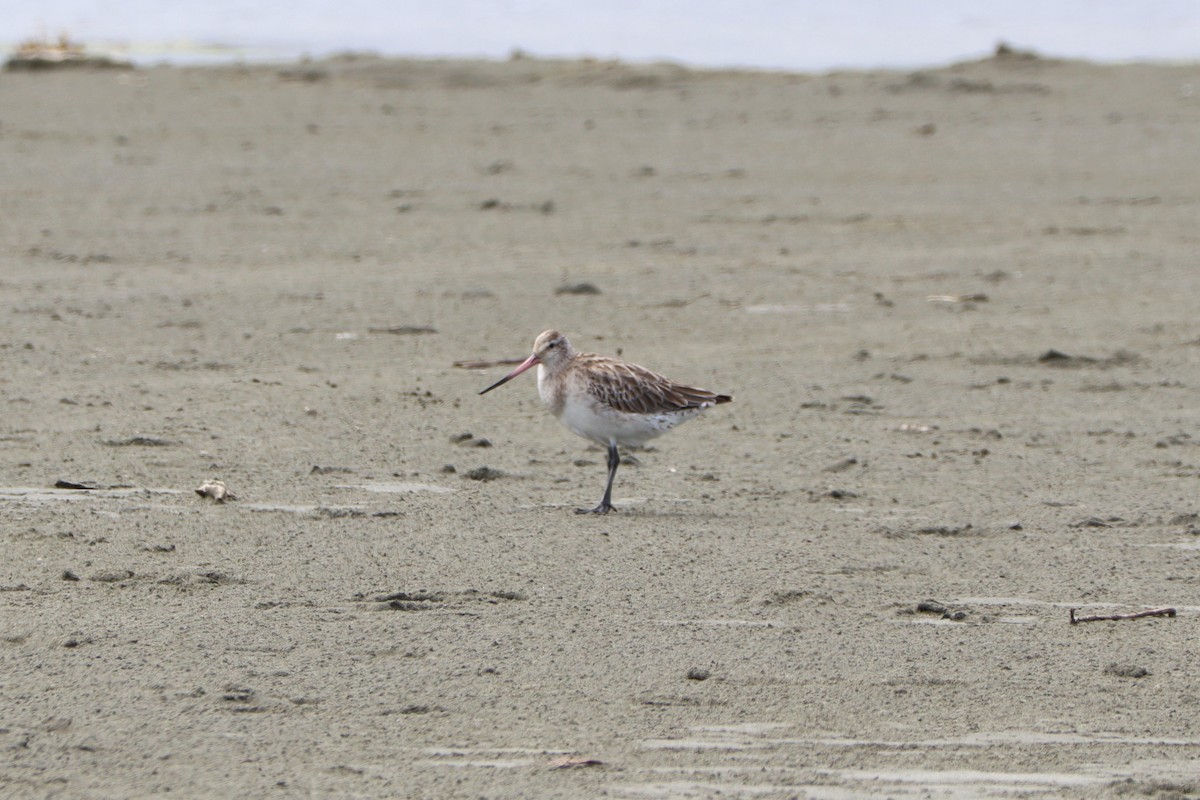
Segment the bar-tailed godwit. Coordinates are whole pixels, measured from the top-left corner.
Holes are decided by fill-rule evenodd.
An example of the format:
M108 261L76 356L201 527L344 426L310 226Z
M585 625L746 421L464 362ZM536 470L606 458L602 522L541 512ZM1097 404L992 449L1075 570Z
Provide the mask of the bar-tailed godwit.
M604 514L615 509L611 502L613 481L620 461L618 446L639 446L714 405L732 401L731 396L680 384L643 367L610 357L575 351L565 336L549 329L536 338L531 355L511 372L481 392L487 393L534 366L538 366L538 389L543 402L570 430L607 448L608 479L602 501L593 509L577 509L577 513Z

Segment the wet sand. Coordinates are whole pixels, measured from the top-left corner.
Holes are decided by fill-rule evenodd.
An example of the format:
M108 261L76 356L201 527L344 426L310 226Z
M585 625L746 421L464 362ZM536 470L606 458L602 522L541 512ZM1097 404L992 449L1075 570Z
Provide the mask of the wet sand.
M1200 693L1195 655L1200 607L1200 267L1200 67L1072 64L1012 55L925 72L804 75L704 72L592 62L401 62L358 58L276 67L0 74L0 364L0 794L15 797L1163 797L1200 796ZM576 343L736 397L656 442L617 475L614 515L578 517L604 490L604 452L567 432L541 406L529 375L479 398L508 367L464 368L454 362L524 358L536 333L553 326ZM1162 608L1177 615L1071 625L1068 616ZM237 499L218 504L193 493L206 479L222 479Z

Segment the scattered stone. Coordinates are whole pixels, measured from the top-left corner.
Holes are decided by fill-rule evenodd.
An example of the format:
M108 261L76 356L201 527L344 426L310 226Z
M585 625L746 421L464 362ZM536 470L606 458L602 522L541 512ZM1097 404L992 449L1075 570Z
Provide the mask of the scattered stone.
M348 473L352 473L355 471L352 468L336 466L325 466L315 465L310 469L310 474L316 475L320 475Z
M1195 444L1191 441L1192 437L1186 433L1181 433L1172 435L1159 440L1155 443L1155 447L1159 449L1165 449L1172 446L1188 444Z
M944 536L957 536L971 533L973 529L973 525L969 523L961 526L948 526L944 525L928 526L920 528L916 531L918 534Z
M195 582L215 585L236 585L245 583L244 579L216 570L208 570L195 573Z
M1073 361L1075 357L1053 348L1048 350L1036 359L1041 363L1056 363Z
M810 592L806 590L779 590L771 593L762 600L762 604L767 606L776 605L786 605L800 601L810 596Z
M130 570L114 570L110 571L102 571L89 576L88 581L104 583L114 583L124 581L134 577L134 572Z
M360 508L343 506L320 506L316 508L314 513L318 516L332 519L351 518L359 518L367 516L367 512Z
M1073 528L1080 528L1095 527L1106 528L1113 527L1115 523L1122 522L1121 518L1115 516L1104 519L1092 516L1070 525Z
M569 284L558 287L555 291L555 295L597 295L601 294L601 290L595 285L587 282L579 282L581 283Z
M328 78L330 74L326 70L313 67L305 67L307 68L287 69L282 69L277 72L278 78L283 81L311 83L316 83L324 80ZM316 133L311 129L317 126L310 125L309 133Z
M1148 676L1151 674L1148 670L1140 666L1125 664L1111 663L1103 669L1104 674L1111 675L1123 678L1140 678Z
M934 614L943 619L954 621L965 621L969 615L969 611L965 609L953 609L935 600L928 599L918 603L915 609L915 613L923 613Z
M389 594L375 597L376 601L382 602L401 601L410 602L439 603L444 602L445 596L443 593L422 591L413 592L400 591Z
M413 601L399 600L390 600L386 605L388 609L408 612L430 610L436 606L426 603Z
M711 677L711 673L709 670L700 668L692 668L687 672L686 676L688 680L699 681L703 681Z
M492 443L486 438L482 437L476 438L471 433L467 432L450 437L451 443L463 446L467 446L484 448L493 447Z
M463 475L463 478L478 481L485 482L497 479L503 477L505 473L499 470L485 466L481 466L471 470Z
M1051 348L1037 358L1037 362L1048 366L1063 367L1079 367L1090 366L1104 368L1126 365L1141 361L1142 357L1130 351L1120 350L1110 356L1103 358L1071 355L1057 349Z

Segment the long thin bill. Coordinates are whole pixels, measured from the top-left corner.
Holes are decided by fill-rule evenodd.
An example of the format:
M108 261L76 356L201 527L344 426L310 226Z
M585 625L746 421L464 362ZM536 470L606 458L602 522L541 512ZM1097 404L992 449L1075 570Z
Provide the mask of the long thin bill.
M539 361L536 355L532 355L511 372L490 386L479 392L480 396L500 386L539 363Z

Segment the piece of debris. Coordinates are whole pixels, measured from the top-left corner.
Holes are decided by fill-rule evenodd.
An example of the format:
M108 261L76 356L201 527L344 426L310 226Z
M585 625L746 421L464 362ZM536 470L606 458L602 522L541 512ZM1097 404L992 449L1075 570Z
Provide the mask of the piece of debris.
M114 439L106 440L102 443L107 446L116 447L164 447L173 446L173 442L161 438L144 436L139 435L130 437L123 439Z
M579 282L581 283L569 284L558 287L555 291L555 295L562 295L566 294L575 295L597 295L601 294L601 290L595 285L587 282Z
M1069 620L1072 625L1083 622L1129 620L1150 617L1174 617L1178 614L1174 607L1166 607L1125 614L1093 615L1078 617L1076 615L1077 608L1069 608Z
M401 325L381 328L373 327L368 328L368 333L382 333L398 335L413 335L434 334L438 332L434 327L430 326Z
M1075 361L1078 357L1072 356L1056 349L1051 348L1037 358L1038 363L1058 363ZM1082 357L1082 360L1092 360L1085 357Z
M964 621L969 616L969 612L964 609L953 609L946 605L931 599L918 602L915 609L916 613L925 613L937 615L942 619L953 621Z
M55 482L54 487L58 489L79 490L93 490L99 487L60 479Z
M605 763L601 760L576 756L564 756L550 761L548 767L555 769L561 769L580 768L601 766Z
M1031 49L1019 49L1004 41L999 41L996 46L994 53L994 59L1008 59L1026 61L1037 61L1043 58L1035 51Z
M8 71L35 71L68 68L100 68L132 69L133 65L128 62L115 60L110 57L87 53L83 45L72 41L65 33L60 35L57 41L46 39L28 39L19 44L16 51L7 60L5 66Z
M1134 352L1123 350L1118 350L1111 355L1101 358L1089 356L1072 355L1056 349L1051 348L1037 358L1037 362L1044 365L1056 367L1093 367L1104 369L1131 365L1143 361L1143 357Z
M219 503L223 503L227 500L235 500L238 498L229 491L223 481L215 479L211 479L206 481L199 487L194 490L201 498L210 498Z
M462 360L453 362L452 366L457 368L472 369L486 369L498 366L505 366L523 363L524 359L514 358L506 358L508 359L490 360Z
M493 446L490 440L484 437L476 437L468 432L450 436L451 443L462 446L467 446L485 448Z
M959 295L933 295L927 296L927 301L931 302L952 303L965 303L986 302L990 299L985 293L970 293Z

